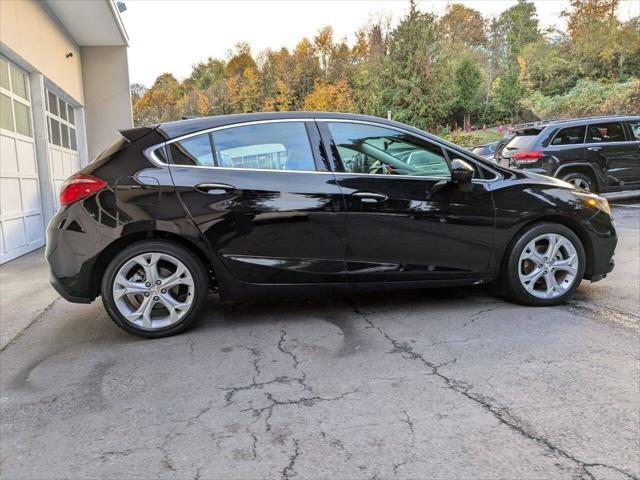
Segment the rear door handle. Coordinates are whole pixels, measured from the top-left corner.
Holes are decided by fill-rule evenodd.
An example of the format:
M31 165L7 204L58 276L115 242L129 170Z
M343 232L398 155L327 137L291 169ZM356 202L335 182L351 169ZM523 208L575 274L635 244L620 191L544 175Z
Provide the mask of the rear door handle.
M597 147L588 147L587 150L596 152L601 150L603 148L601 147L595 146Z
M235 189L235 187L231 185L220 183L203 183L195 186L195 189L203 193L212 194L221 194L226 193Z
M380 203L386 201L388 198L388 196L379 193L371 192L362 192L358 191L351 194L350 196L359 199L363 203Z

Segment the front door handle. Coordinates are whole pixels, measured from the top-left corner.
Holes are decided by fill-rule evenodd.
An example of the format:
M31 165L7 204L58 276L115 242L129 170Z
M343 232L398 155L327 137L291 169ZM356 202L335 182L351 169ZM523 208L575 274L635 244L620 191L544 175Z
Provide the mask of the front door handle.
M363 203L380 203L386 201L388 198L388 196L379 193L371 192L364 192L358 191L351 194L351 197L357 198Z
M231 185L220 183L203 183L195 186L195 189L203 193L210 194L221 194L226 193L235 189L235 187Z
M588 147L587 150L595 152L599 151L603 148L602 147L596 146L594 147Z

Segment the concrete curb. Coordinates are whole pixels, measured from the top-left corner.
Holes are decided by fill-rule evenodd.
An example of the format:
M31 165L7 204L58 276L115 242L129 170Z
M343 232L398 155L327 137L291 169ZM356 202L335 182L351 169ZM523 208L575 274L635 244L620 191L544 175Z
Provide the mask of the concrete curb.
M633 190L631 191L626 191L606 193L600 195L610 201L625 200L637 198L640 198L640 190Z

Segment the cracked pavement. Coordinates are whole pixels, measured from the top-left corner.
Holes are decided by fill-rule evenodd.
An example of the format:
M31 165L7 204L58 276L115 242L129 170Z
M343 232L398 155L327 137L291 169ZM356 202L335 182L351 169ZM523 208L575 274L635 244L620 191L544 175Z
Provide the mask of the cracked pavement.
M58 302L0 354L0 477L4 479L112 478L223 479L526 478L640 479L640 208L621 206L614 208L620 239L614 272L601 283L584 283L568 305L549 308L522 307L491 296L485 288L411 291L217 305L214 298L197 327L180 336L152 341L140 340L121 331L108 318L99 302L90 306Z

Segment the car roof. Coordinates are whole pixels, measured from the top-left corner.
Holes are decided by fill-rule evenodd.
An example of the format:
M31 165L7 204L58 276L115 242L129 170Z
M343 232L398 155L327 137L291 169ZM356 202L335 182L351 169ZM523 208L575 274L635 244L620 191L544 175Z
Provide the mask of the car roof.
M517 125L513 129L514 133L525 132L530 132L534 130L541 131L548 127L565 126L572 126L605 121L621 121L640 120L640 116L626 115L604 115L602 116L596 116L577 118L546 120Z
M392 126L400 126L413 129L413 127L379 117L365 115L346 113L290 111L286 112L270 112L235 114L206 117L199 117L163 123L156 128L168 139L174 138L200 131L228 125L259 121L294 119L320 119L324 118L329 119L371 121ZM426 133L420 131L421 135Z

